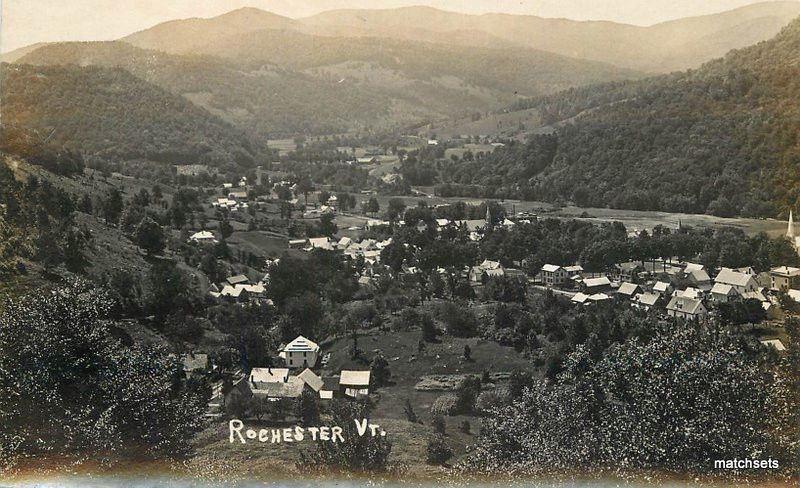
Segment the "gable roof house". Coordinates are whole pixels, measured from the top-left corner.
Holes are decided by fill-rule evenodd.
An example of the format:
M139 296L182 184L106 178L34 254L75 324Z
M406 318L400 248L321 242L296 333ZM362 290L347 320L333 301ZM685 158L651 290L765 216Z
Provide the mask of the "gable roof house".
M189 240L200 243L212 243L216 242L215 236L212 232L205 230L194 233L190 236Z
M342 370L340 374L339 385L341 393L349 397L354 398L363 395L368 395L369 391L371 372L370 370L364 371Z
M611 282L609 278L605 276L594 278L584 278L581 284L583 293L597 293L611 289Z
M336 388L327 388L325 380L308 368L296 376L305 383L308 388L318 394L319 394L320 399L329 399L333 397L333 392Z
M283 383L287 381L289 377L289 368L253 368L250 373L248 381L253 389L258 389L269 383Z
M667 307L667 314L672 317L682 318L691 320L696 319L700 319L706 317L708 312L701 300L682 296L673 296Z
M662 296L652 293L638 293L633 299L631 303L633 307L648 311L652 309L657 306Z
M707 291L712 288L711 279L707 272L702 269L694 269L686 273L686 277L690 283L691 283L696 287Z
M715 279L715 283L720 283L730 285L735 288L739 294L755 291L759 288L758 284L753 275L737 271L727 268L722 268Z
M227 283L230 285L244 284L249 283L249 280L247 276L242 274L243 275L238 275L230 277L226 279Z
M673 289L672 285L668 282L658 281L653 286L652 291L657 294L662 295L670 295Z
M711 300L717 303L726 303L740 295L733 286L727 284L721 283L715 283L710 292L710 296Z
M632 299L636 295L642 293L641 287L636 284L628 282L621 283L617 291L617 295L628 299Z
M283 399L295 399L301 396L307 385L304 381L297 377L293 376L288 378L286 382L280 383L264 383L261 388L251 390L253 394L257 398L266 399L272 401L277 401Z
M194 353L189 353L182 357L184 370L187 374L198 373L204 373L210 371L211 367L211 363L208 354Z

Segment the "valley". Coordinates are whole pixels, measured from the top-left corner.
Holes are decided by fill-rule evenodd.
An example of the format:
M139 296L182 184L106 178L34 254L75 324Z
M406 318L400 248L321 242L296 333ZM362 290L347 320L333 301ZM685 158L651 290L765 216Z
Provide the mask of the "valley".
M800 232L795 223L800 199L800 3L776 1L646 26L495 13L475 15L421 6L333 10L294 19L250 6L207 17L177 18L107 40L50 39L4 54L0 72L0 417L0 478L14 486L61 485L205 486L275 484L498 485L506 481L543 486L631 484L786 485L797 481L800 417ZM771 469L722 469L715 461L746 458L779 462ZM296 433L336 426L334 437L300 442ZM245 443L234 442L232 424L247 426ZM358 428L362 421L378 426L369 436ZM124 6L121 16L143 7Z

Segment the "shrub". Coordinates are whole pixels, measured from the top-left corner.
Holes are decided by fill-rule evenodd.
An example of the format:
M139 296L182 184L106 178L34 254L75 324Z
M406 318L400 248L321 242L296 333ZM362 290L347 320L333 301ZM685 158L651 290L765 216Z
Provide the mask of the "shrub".
M320 413L319 398L317 394L307 389L305 389L299 398L297 398L295 405L295 415L303 425L313 425L319 421Z
M437 398L433 403L431 407L431 413L434 415L454 415L458 413L459 398L456 394L450 393L446 393Z
M478 320L470 308L464 304L460 303L446 302L439 309L439 317L445 324L447 333L455 337L471 337L475 336L478 330Z
M495 409L508 404L511 399L507 389L496 388L491 390L481 392L477 397L475 404L475 410L484 415L489 414Z
M448 461L453 455L453 450L448 444L444 436L440 435L434 435L429 438L426 449L427 459L427 463L435 465L441 465Z
M432 426L434 433L444 435L446 431L446 425L445 418L440 415L438 415L433 418L432 422Z
M457 413L471 413L474 409L476 400L481 391L481 383L480 379L472 377L466 377L461 383L456 391L457 399Z

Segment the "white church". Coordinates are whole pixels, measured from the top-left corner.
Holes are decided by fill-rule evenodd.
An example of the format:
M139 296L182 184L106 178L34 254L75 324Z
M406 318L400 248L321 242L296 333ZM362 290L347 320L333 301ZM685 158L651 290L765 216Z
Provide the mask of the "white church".
M797 236L794 229L793 213L791 209L789 215L788 227L787 231L786 236L792 243L799 254L800 252L800 236Z

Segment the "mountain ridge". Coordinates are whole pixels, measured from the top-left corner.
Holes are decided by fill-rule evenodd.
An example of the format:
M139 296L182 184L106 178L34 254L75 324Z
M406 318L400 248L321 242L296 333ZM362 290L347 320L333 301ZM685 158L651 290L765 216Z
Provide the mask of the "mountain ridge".
M555 135L533 135L526 144L515 144L478 162L460 162L447 170L448 179L439 191L453 196L479 186L487 197L520 197L533 200L570 201L584 207L605 207L736 216L776 217L800 203L800 41L800 17L784 28L778 36L707 63L701 69L633 81L576 89L540 99L528 106L538 109L557 131Z

